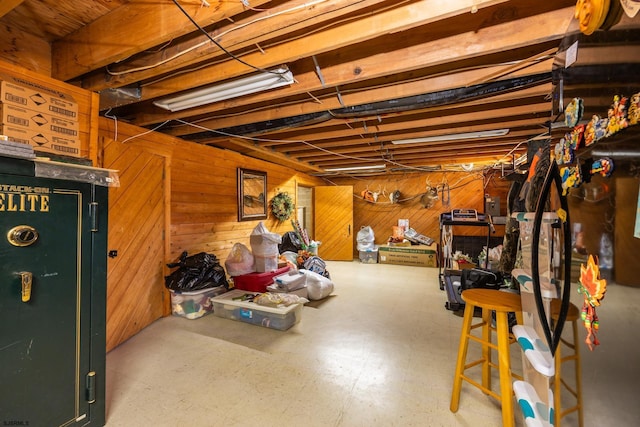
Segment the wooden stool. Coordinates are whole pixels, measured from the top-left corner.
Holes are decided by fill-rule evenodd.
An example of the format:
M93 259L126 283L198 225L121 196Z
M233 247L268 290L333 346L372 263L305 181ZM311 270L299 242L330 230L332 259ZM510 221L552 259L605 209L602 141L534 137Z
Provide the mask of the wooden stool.
M510 343L514 341L509 333L508 313L515 312L518 324L522 324L521 302L519 294L485 289L470 289L462 292L462 297L465 302L465 307L450 408L453 413L458 411L462 380L466 381L482 390L486 394L500 401L502 405L502 417L504 426L514 426L512 375L510 364ZM482 347L482 358L466 364L468 345L470 339L480 343ZM482 380L481 384L464 375L464 370L482 364ZM498 368L500 381L500 396L491 390L491 367ZM491 340L492 323L491 314L493 310L496 315L496 323L497 345L493 344ZM475 307L482 308L482 323L472 324ZM491 362L491 348L498 351L498 361L497 365ZM470 334L472 330L482 326L482 338Z
M581 393L581 367L578 337L578 328L577 324L580 317L580 311L575 305L570 304L566 319L566 322L571 322L573 337L572 341L561 338L560 343L557 348L555 354L554 402L555 420L555 427L560 427L562 418L570 413L578 411L578 423L579 427L583 426L582 396ZM572 388L562 377L561 372L562 364L569 361L574 361L575 388ZM575 399L577 404L562 411L561 400L563 386ZM560 300L554 299L551 304L551 318L556 322L559 316ZM562 344L574 351L571 354L563 355L561 351Z

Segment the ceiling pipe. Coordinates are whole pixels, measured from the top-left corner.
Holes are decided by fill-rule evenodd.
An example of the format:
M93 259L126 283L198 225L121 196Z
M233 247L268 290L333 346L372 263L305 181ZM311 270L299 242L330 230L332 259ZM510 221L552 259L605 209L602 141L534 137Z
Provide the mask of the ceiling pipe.
M220 134L212 131L205 131L181 136L182 139L193 141L205 140L232 135L254 135L318 123L335 118L346 119L422 109L429 107L441 106L494 96L535 86L551 81L551 72L528 76L520 77L471 86L445 90L373 103L331 110L326 112L308 114L219 129Z
M636 142L629 142L617 143L613 141L604 143L600 142L594 147L590 154L590 156L595 158L608 157L615 161L628 160L640 160L640 144Z

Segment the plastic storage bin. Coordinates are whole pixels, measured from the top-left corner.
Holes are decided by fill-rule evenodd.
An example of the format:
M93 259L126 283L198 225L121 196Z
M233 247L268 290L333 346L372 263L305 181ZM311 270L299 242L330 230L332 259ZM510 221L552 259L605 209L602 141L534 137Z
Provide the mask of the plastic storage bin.
M359 250L359 258L362 263L378 263L378 249L377 247L373 249L363 250Z
M244 295L252 293L236 289L219 296L212 299L214 310L214 315L223 318L230 319L278 330L287 330L300 321L302 312L302 304L294 304L287 307L278 308L262 306L252 302L241 300Z
M267 292L266 287L274 282L275 277L289 272L290 266L286 266L271 272L255 273L251 273L233 277L234 284L234 288L253 292Z
M182 292L171 290L171 304L173 314L190 319L196 319L212 312L214 307L210 299L226 292L227 290L223 285L218 287L206 288L201 290L188 292Z

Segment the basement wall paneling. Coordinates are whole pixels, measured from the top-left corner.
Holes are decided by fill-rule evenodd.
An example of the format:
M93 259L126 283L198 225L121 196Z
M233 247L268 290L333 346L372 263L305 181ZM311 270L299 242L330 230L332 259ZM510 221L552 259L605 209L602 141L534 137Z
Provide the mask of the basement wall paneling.
M484 198L486 190L492 196L498 196L506 202L506 197L510 184L501 177L492 175L486 176L479 172L426 172L403 175L365 178L331 178L331 183L338 185L352 185L354 189L354 257L358 257L357 244L357 231L364 226L371 226L375 235L375 243L379 245L385 244L393 231L393 226L398 225L398 219L408 219L410 228L439 242L440 230L439 222L440 214L455 209L474 209L480 213L484 213ZM444 183L448 183L450 191L438 191L438 200L429 207L422 207L421 198L427 189L427 185L441 188ZM456 226L455 235L474 236L486 236L486 229L482 227L468 227ZM380 193L378 201L374 203L364 200L361 194L366 189ZM399 203L391 203L388 195L398 189L401 194ZM495 236L503 236L504 226L496 226ZM506 205L501 203L501 214L506 214Z
M184 250L191 255L204 251L216 255L223 266L234 243L242 243L250 247L249 236L260 221L237 222L236 169L240 167L267 172L267 201L281 191L288 193L296 202L296 189L298 185L309 187L325 184L322 180L305 174L296 173L292 169L251 158L236 153L182 140L135 126L105 118L99 118L100 166L119 170L121 186L110 188L109 249L118 251L118 256L108 260L108 308L107 329L109 350L126 340L161 316L171 314L169 293L164 286L164 277L171 272L165 264L176 261ZM280 222L270 215L263 223L271 232L282 234L293 229L289 221Z

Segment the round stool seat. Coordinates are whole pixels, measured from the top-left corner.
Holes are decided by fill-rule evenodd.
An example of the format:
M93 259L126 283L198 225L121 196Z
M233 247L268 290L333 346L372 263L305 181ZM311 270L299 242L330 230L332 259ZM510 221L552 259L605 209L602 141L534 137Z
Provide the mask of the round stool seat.
M469 289L462 292L462 299L468 304L485 309L502 312L512 312L521 311L521 300L520 295L510 292L506 292L487 289Z
M580 319L580 311L573 303L569 303L569 307L565 321L570 322ZM561 305L561 300L557 299L553 299L550 306L551 310L551 317L554 321L558 319Z

